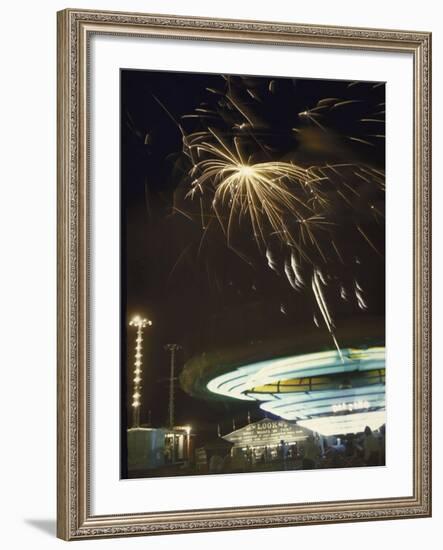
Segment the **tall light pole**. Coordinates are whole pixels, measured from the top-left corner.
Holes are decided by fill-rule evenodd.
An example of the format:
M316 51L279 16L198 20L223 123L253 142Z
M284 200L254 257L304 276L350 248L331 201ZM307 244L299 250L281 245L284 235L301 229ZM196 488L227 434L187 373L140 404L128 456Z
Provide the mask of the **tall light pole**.
M151 326L153 323L149 320L136 315L128 324L137 328L135 350L134 372L132 402L132 428L138 428L140 424L141 390L142 372L143 331L146 326Z
M175 371L175 357L176 351L180 350L181 346L177 344L168 344L163 348L170 352L170 373L169 396L169 405L168 409L169 415L169 427L172 429L174 426L174 393Z

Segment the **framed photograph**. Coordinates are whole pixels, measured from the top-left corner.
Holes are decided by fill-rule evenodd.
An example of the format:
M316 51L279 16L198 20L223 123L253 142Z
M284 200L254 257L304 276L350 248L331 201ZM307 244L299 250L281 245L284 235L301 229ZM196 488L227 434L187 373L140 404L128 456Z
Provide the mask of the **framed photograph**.
M420 517L431 515L430 366L430 33L92 11L71 9L58 13L58 534L63 540Z

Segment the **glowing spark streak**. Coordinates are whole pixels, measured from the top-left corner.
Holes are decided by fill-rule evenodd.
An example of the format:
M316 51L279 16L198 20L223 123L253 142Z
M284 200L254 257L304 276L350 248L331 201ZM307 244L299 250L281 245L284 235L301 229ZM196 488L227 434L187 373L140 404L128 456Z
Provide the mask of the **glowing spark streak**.
M341 173L337 170L336 166L338 165L333 165L327 164L326 166L332 171L339 176L341 176Z
M200 206L201 222L202 228L204 231L205 227L205 223L204 214L202 198L201 197L199 198Z
M321 287L319 283L318 271L315 269L312 281L312 287L320 310L322 314L329 332L332 332L333 326L332 320L324 298L323 293Z
M249 123L252 126L250 127L254 127L254 122L248 116L241 108L236 102L231 95L227 94L226 97L232 104L242 115Z
M364 173L370 176L374 182L378 184L383 191L385 188L385 177L384 173L374 169L370 170L365 168L366 167L360 167L359 170Z
M291 286L294 290L299 290L299 286L297 284L292 270L290 265L288 261L285 261L284 266L284 270L287 278Z
M228 244L228 248L232 251L237 255L246 263L251 266L253 266L253 262L245 255L237 249L231 245Z
M213 220L211 219L206 227L205 227L201 238L200 241L197 253L197 257L200 257L201 250L206 236Z
M357 290L355 290L355 297L356 295L358 305L360 309L365 310L367 309L367 305L363 298L363 297L359 291Z
M213 119L217 117L217 115L205 114L191 114L189 115L183 115L182 118L190 118L209 119Z
M326 104L333 103L339 100L339 98L325 98L318 101L319 106L320 105Z
M345 100L347 101L342 101L334 104L332 107L332 109L342 106L355 103L360 103L363 101L361 100Z
M324 286L325 284L326 287L327 283L325 279L324 276L320 270L317 270L317 272L318 276L323 284Z
M326 128L319 122L317 121L313 115L309 114L308 113L307 118L316 124L322 131L326 132Z
M358 171L354 171L354 174L358 177L364 180L365 182L370 183L371 183L371 180L364 176L359 172Z
M323 109L328 109L328 105L319 105L311 109L310 110L311 113L316 113L318 111L325 110Z
M342 257L333 239L332 242L331 240L334 249L337 255L340 260L341 263L344 264L343 258Z
M321 116L321 114L314 112L313 113L313 109L311 110L306 110L299 113L298 112L298 116L301 118L305 118L311 121L324 131L326 131L325 127L317 121L315 117L317 116ZM327 107L325 106L319 106L321 107L317 107L317 109L323 109Z
M254 99L255 99L255 100L260 102L261 100L260 98L256 93L249 89L247 89L248 94Z
M271 269L277 273L279 273L276 262L275 262L269 249L266 249L266 253L265 254L267 259L268 265Z
M352 206L352 204L350 200L339 190L337 190L337 194L339 194L343 199L343 200L351 206Z
M168 284L174 272L181 261L183 259L190 248L192 244L191 242L189 245L187 245L185 249L181 252L173 266L167 278L167 284Z
M207 87L206 90L214 94L215 94L219 95L224 96L224 92L216 89Z
M361 195L352 187L344 181L343 181L340 183L344 186L355 195L358 197Z
M385 177L385 173L383 172L384 171L378 170L374 168L373 170L372 168L373 172L376 172L374 173L378 174L383 178Z
M381 257L382 257L382 255L375 246L366 234L361 228L358 224L357 227L357 228L360 233L373 250Z
M174 211L182 215L188 219L192 221L194 221L194 220L191 215L184 211L176 207L173 207L173 211Z
M152 96L154 99L166 113L173 122L181 129L180 125L169 110L166 107L153 93Z
M293 253L291 253L291 264L292 270L294 274L295 280L296 285L300 288L304 287L304 282L302 277L299 271L297 263L295 257Z
M371 210L377 215L381 217L384 217L384 215L379 209L374 206L376 205L371 205ZM376 218L376 216L373 217Z
M336 163L333 165L328 165L329 167L342 168L351 167L355 165L352 163Z
M349 139L353 141L359 142L369 146L374 146L374 144L362 139L350 136L349 135Z
M340 357L341 362L344 363L344 358L340 347L335 336L333 328L333 324L322 290L320 285L319 280L318 270L315 270L312 280L312 287L317 304L325 322L327 328L329 332Z

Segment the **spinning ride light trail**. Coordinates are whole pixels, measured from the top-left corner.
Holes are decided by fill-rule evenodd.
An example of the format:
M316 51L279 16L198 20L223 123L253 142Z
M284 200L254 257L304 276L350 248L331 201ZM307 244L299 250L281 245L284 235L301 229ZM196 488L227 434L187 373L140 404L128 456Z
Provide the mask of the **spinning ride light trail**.
M385 351L383 347L373 347L368 349L348 348L341 349L341 354L334 350L289 357L278 358L242 366L214 378L206 386L210 392L232 398L259 402L261 410L286 420L295 421L300 425L326 435L356 431L362 431L366 425L378 427L385 422Z

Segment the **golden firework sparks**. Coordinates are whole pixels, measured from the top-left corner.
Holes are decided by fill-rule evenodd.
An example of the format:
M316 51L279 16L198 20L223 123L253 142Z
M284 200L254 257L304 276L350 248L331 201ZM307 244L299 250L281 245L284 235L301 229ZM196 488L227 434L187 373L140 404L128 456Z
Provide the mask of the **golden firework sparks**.
M231 239L234 224L245 217L249 218L255 239L259 247L266 244L269 235L276 235L284 244L296 248L304 258L308 259L304 247L300 245L308 238L316 244L315 234L311 229L326 222L315 212L315 201L325 201L315 185L324 178L310 170L288 162L279 162L275 161L252 163L241 152L237 138L234 139L234 147L230 148L214 131L209 130L216 143L200 140L191 144L191 148L195 148L199 158L204 157L195 164L190 173L194 178L188 197L193 198L197 195L204 196L209 187L213 192L212 207L225 233L229 244ZM293 230L294 222L299 226L298 234Z

